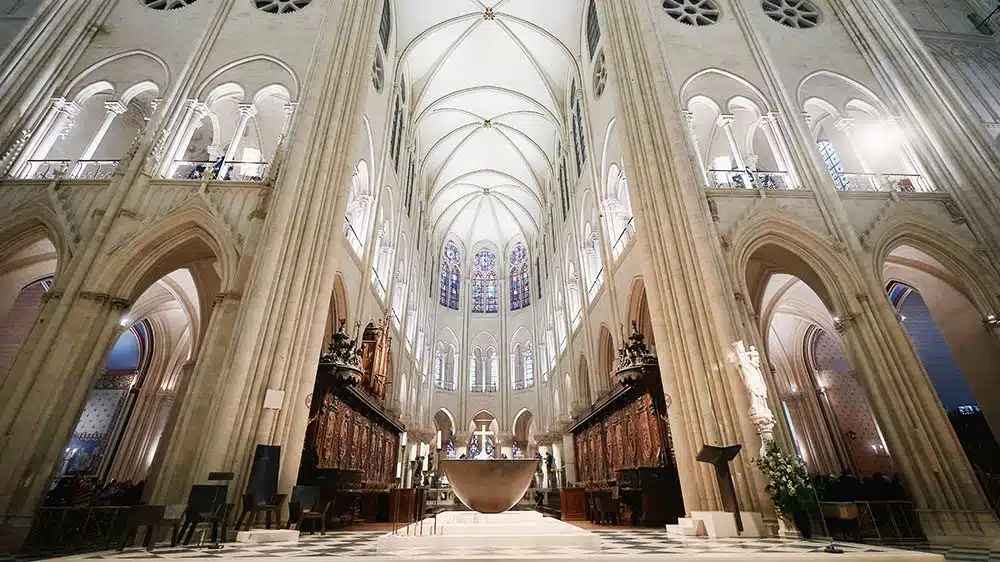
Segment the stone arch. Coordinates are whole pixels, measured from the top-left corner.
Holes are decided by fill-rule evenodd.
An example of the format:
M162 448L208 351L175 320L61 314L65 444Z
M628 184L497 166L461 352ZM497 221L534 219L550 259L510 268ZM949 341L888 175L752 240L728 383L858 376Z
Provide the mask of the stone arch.
M47 206L37 202L17 209L14 213L6 216L0 229L0 263L6 261L12 254L29 245L44 239L50 240L55 248L56 254L56 267L53 274L56 280L60 279L63 270L72 255L71 241L75 242L76 235L65 232L56 214Z
M612 333L606 324L601 323L598 339L598 367L600 375L610 379L613 371L616 354Z
M65 89L65 97L72 99L79 93L82 83L94 80L102 80L111 84L114 91L127 92L127 84L134 84L148 81L155 85L159 92L165 92L171 80L170 70L165 60L154 53L141 49L135 49L109 56L88 66L82 70L70 81ZM160 70L154 73L153 69Z
M142 290L164 275L184 264L211 259L217 260L221 292L231 290L239 257L239 251L232 242L228 229L200 204L188 204L167 216L129 241L126 245L116 251L96 283L97 287L110 294L118 295L133 302Z
M237 82L242 84L251 95L251 100L258 91L273 85L281 85L288 93L292 100L297 99L300 91L299 81L292 67L280 59L266 54L257 54L229 62L209 74L195 89L196 97L200 98L204 92L220 84L227 82ZM282 78L276 80L275 72Z
M339 271L334 277L334 283L324 334L324 343L330 342L334 333L343 325L346 330L349 325L349 311L347 294L342 274Z
M984 313L991 313L996 305L996 298L990 288L991 284L987 277L997 278L996 270L988 261L981 258L967 248L971 243L929 223L921 217L910 214L897 213L881 222L876 231L870 234L867 246L871 249L871 269L879 278L885 264L893 250L904 245L913 247L937 260L958 278L963 287L956 287Z
M589 408L593 401L593 395L590 383L590 376L586 356L581 355L578 362L577 375L577 385L580 402L585 408Z
M627 309L627 330L631 331L633 325L638 328L639 332L643 335L647 344L653 349L655 343L644 280L640 275L633 279L628 294Z
M773 272L769 271L752 272L749 267L751 258L761 250L777 252L775 257L788 260L790 273L806 282L820 297L829 309L835 313L849 310L849 295L857 293L856 288L863 286L853 266L837 251L826 237L810 228L784 216L780 210L769 210L762 212L739 227L730 239L731 248L730 255L731 271L740 272L745 276L741 280L754 307L759 309L763 288L759 282ZM755 275L755 283L747 277Z

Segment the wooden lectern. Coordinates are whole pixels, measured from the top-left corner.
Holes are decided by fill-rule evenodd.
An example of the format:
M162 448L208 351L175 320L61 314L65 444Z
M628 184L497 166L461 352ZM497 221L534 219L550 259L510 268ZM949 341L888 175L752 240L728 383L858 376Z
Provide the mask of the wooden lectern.
M705 445L696 457L697 461L713 465L715 469L724 511L734 513L737 531L742 535L743 529L735 488L729 464L740 452L742 445L738 444L724 447Z

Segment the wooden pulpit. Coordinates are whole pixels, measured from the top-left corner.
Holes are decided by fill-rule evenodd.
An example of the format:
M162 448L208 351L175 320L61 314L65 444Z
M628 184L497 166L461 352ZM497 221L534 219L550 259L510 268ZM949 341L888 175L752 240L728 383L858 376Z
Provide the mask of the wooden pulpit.
M738 444L724 447L705 445L697 455L696 460L714 466L724 510L734 514L737 530L742 535L743 529L737 498L730 467L730 463L740 452L742 445Z

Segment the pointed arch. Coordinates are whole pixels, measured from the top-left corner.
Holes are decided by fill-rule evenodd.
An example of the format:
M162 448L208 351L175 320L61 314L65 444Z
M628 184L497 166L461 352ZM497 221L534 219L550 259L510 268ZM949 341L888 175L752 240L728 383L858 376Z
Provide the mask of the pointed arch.
M232 242L228 229L201 204L192 202L182 206L133 238L123 247L117 249L97 283L97 287L105 292L134 301L145 288L167 273L185 265L202 260L213 260L217 262L221 289L226 292L235 278L235 272L239 258L239 251Z
M64 231L55 212L39 201L18 208L12 213L5 216L0 231L0 263L2 263L19 250L43 239L47 239L51 241L56 251L56 266L54 276L57 282L62 272L72 255L71 239L75 238Z

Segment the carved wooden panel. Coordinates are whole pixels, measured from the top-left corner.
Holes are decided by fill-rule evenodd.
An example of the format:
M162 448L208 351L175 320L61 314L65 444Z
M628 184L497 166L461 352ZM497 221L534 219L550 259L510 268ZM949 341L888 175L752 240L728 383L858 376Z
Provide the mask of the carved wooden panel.
M384 424L372 419L375 415L341 400L336 400L335 408L315 416L310 435L316 450L316 460L319 468L333 468L345 470L361 470L364 474L364 480L373 485L391 485L395 479L395 466L399 435Z
M659 465L658 453L660 446L657 418L648 394L640 394L623 403L612 404L574 432L574 438L579 482L583 484L596 484L615 479L615 470L643 467L655 467ZM668 441L668 451L672 452Z

